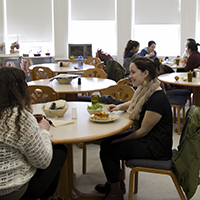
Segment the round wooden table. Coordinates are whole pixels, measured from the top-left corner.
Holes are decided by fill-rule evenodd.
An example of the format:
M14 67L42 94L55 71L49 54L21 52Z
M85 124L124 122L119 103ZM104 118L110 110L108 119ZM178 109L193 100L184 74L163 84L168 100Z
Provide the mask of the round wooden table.
M27 83L29 87L29 85L43 85L52 87L55 91L59 93L60 98L63 98L67 100L77 100L78 93L89 93L103 90L109 87L109 86L116 85L116 83L114 80L108 79L99 78L93 77L94 78L88 77L81 77L81 85L78 85L78 78L73 79L70 84L60 84L57 80L49 81L51 79L42 79L34 81L31 81Z
M64 126L56 127L51 126L50 131L52 137L51 139L53 144L65 144L68 149L68 156L62 170L59 183L56 194L65 200L66 200L68 196L71 200L80 199L87 199L93 200L97 199L100 200L103 196L100 194L86 194L79 191L76 187L74 182L75 176L74 178L73 157L73 144L79 142L86 142L95 140L100 139L111 136L125 130L130 127L133 123L133 121L129 119L127 112L119 111L115 112L119 117L118 119L112 122L106 123L99 123L90 121L89 117L89 113L87 112L87 108L88 102L81 102L68 102L69 107L67 111L64 116L64 120L71 120L71 113L73 107L77 107L77 119L73 119L75 123L69 124ZM33 110L33 114L44 114L41 108L44 104L33 104L32 106ZM104 105L104 111L107 111L107 105Z
M94 69L95 67L93 65L83 64L83 68L78 69L78 63L72 63L67 67L62 66L61 68L59 65L59 63L43 63L45 64L41 64L33 65L29 67L31 71L34 67L40 67L38 66L47 67L50 69L55 73L81 73L88 69Z
M193 104L200 106L200 79L198 78L192 78L192 82L184 81L183 78L188 76L186 72L181 72L179 73L175 73L165 74L158 76L158 80L160 80L162 82L175 85L188 86L192 87L193 89ZM177 81L175 80L175 76L178 76L179 78L179 80Z

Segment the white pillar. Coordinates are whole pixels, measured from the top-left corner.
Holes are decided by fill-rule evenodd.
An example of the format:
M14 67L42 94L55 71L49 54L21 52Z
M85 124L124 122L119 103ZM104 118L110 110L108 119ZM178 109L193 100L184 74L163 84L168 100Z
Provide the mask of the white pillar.
M68 0L54 0L54 36L55 54L55 58L67 58L68 56Z
M181 38L180 45L181 51L181 55L182 55L185 48L185 42L187 38L193 38L195 39L196 28L197 16L197 0L190 0L192 1L185 0L181 0L181 22L180 26Z
M123 62L123 54L127 41L131 39L132 33L132 25L131 27L132 21L132 12L134 12L134 4L132 4L132 0L125 0L127 1L121 0L117 0L117 14L116 12L117 20L117 60L122 66Z

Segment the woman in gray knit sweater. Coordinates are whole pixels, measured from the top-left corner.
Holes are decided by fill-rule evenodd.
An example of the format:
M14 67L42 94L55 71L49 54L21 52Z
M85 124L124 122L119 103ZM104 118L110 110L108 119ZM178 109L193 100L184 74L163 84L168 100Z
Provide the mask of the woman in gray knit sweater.
M66 160L67 154L67 149L61 145L56 145L52 147L49 130L51 125L44 119L38 123L34 116L33 116L30 104L30 96L27 85L25 73L20 69L8 67L4 67L0 69L0 92L1 96L0 101L0 200L19 200L17 199L26 200L34 200L38 198L42 200L54 195L58 182L60 174L60 169Z

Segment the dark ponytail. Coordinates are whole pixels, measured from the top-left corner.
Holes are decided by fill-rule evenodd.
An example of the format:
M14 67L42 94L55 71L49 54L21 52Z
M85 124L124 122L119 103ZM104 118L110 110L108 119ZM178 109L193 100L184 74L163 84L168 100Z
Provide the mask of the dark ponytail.
M188 43L188 49L191 49L191 51L198 51L198 46L200 46L200 44L193 41L192 41Z
M129 40L126 45L123 56L125 57L126 54L130 52L133 48L133 47L137 48L139 44L139 42L133 40Z

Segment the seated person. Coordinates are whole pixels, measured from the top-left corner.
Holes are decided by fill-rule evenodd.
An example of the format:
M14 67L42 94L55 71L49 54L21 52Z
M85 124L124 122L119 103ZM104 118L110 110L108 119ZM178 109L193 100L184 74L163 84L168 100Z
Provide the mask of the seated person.
M101 50L103 49L98 49L96 53L96 57L100 59L100 60L104 62L105 65L107 63L105 62L111 59L113 59L111 55L103 51Z
M108 182L105 185L99 184L94 188L98 191L102 191L102 187L107 194L103 199L108 200L123 200L123 194L125 191L125 185L120 175L120 160L135 159L144 159L167 160L171 159L172 155L172 115L171 106L166 95L159 85L160 84L157 79L155 66L153 60L143 57L139 57L130 62L130 73L129 77L132 81L134 87L138 87L131 100L131 101L118 105L109 105L108 110L110 112L121 110L123 111L127 111L130 119L134 120L134 129L131 128L119 134L110 137L103 140L101 144L100 157L104 172Z
M194 39L190 38L189 37L186 41L185 45L185 49L183 55L182 54L181 59L185 65L186 65L188 57L189 57L189 55L187 51L187 47L188 43L192 41L192 42L196 42Z
M45 200L54 195L58 184L61 168L67 157L67 148L63 145L54 145L52 148L51 137L49 132L50 126L48 121L44 119L38 123L35 117L33 116L30 104L30 96L26 81L26 75L21 69L9 67L4 67L0 69L0 91L1 95L0 102L0 155L1 158L0 165L0 200L35 200L38 198L41 200Z
M153 59L157 56L157 52L155 51L156 43L153 41L149 41L148 43L148 47L146 47L143 49L142 50L139 54L139 56L143 57L147 57L148 58Z
M195 68L198 68L200 65L200 52L199 54L198 49L199 43L197 43L193 41L191 42L189 42L187 46L187 51L189 55L186 66L185 66L184 70L187 71L191 71Z
M131 60L137 57L140 57L137 54L139 50L140 45L139 42L131 40L129 40L126 45L124 52L124 55L123 66L126 70L126 74L124 75L128 75L130 74L129 67Z

